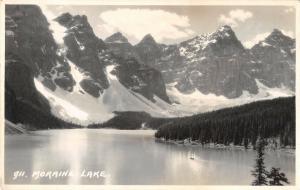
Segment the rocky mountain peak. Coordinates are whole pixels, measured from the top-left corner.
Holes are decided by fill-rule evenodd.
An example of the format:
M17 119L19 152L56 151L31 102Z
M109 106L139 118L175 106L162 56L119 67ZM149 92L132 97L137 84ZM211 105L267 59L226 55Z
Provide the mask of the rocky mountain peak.
M151 34L148 34L144 36L144 37L139 44L141 43L146 44L157 44L155 40Z
M239 48L242 48L241 44L237 38L235 34L235 33L230 26L226 25L219 27L216 32L212 33L210 37L212 40L212 38L218 40L226 40L226 42L230 42L230 41L235 43L241 47Z
M222 32L233 32L232 28L228 25L224 25L220 27L217 29L217 31Z
M273 30L271 34L274 35L283 35L282 31L276 28L274 29Z
M73 16L69 13L64 13L62 14L58 17L53 20L56 21L60 24L64 26L66 26L68 22L69 23L73 18Z
M284 34L281 30L277 29L274 29L265 39L261 41L257 44L252 47L251 49L253 53L260 56L260 57L265 56L266 53L271 51L272 52L277 55L272 55L273 57L276 56L282 56L282 59L292 58L290 59L295 60L295 40L288 36Z
M75 31L79 31L84 32L93 33L93 30L88 21L87 17L84 15L72 15L69 13L64 13L53 20L59 23L59 24L67 28L69 30L66 32Z
M194 52L202 52L203 50L216 51L221 51L222 55L225 51L226 54L230 54L244 50L244 48L241 43L237 38L234 32L230 26L226 25L224 25L217 29L215 32L201 35L195 37L191 39L184 42L180 43L180 46L189 46L185 48L187 48ZM230 47L229 49L227 48ZM226 51L229 50L231 51Z
M118 32L116 33L115 33L107 38L105 40L106 43L129 43L128 40L122 33Z
M154 39L151 34L147 34L138 44L134 46L136 51L138 54L142 62L148 65L153 65L156 59L161 56L161 49Z
M292 38L284 34L283 33L282 31L278 29L274 29L271 33L266 39L275 40L279 41L282 40L287 40L292 39Z
M107 79L105 75L104 70L106 63L104 59L100 58L99 54L106 51L107 48L104 42L95 35L92 28L89 23L87 17L84 15L74 15L74 16L69 13L64 13L55 19L58 23L66 28L66 30L64 33L64 50L59 51L65 51L67 59L73 63L85 73L85 77L81 80L77 82L84 91L90 94L95 97L99 97L102 92L109 86Z
M270 35L262 42L264 42L272 46L279 46L284 47L288 46L289 47L294 45L295 41L295 40L288 36L284 34L278 29L274 29Z

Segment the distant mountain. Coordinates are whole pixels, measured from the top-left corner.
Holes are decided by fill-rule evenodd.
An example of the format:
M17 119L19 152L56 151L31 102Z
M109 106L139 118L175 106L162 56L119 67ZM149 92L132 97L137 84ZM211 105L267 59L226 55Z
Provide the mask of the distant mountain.
M173 45L166 45L157 43L153 37L149 34L144 37L134 48L130 46L131 55L145 64L155 68L161 72L166 83L176 83L175 87L182 93L190 93L197 90L204 94L211 94L221 95L230 98L236 98L247 92L251 94L258 94L259 91L257 81L271 88L286 88L294 91L295 83L295 40L283 34L279 30L275 29L265 40L256 45L251 49L245 49L230 26L225 25L217 29L217 31L209 34L200 35L186 41ZM265 46L269 44L272 46Z
M294 91L295 85L295 40L285 35L276 29L264 40L267 42L262 41L251 49L245 49L230 26L221 26L216 32L208 34L197 36L189 40L173 45L166 45L157 43L153 37L149 34L144 37L137 45L133 46L126 40L126 47L122 47L121 43L114 43L114 49L119 48L119 52L113 51L120 56L120 51L131 57L132 57L149 66L155 68L161 72L166 83L176 83L175 87L182 93L190 93L197 90L204 94L211 94L221 95L230 98L236 98L247 92L251 94L258 94L259 92L257 81L271 88L285 88ZM269 48L263 45L270 43L274 48ZM113 36L119 36L114 34Z
M122 33L118 32L114 34L105 39L105 43L114 54L115 55L119 57L127 58L131 58L133 57L137 59L138 59L138 57L137 53L134 48L128 41L128 40Z
M278 29L274 29L272 33L264 40L253 46L250 51L256 64L251 74L256 78L263 82L266 85L270 87L279 87L283 86L293 90L295 90L295 39L291 39L290 37L286 36Z
M127 44L129 43L127 38L125 36L124 37L122 33L118 32L116 33L115 33L112 35L106 38L105 41L107 43L127 43Z
M136 46L135 44L135 49L139 56L141 60L142 61L146 64L150 66L154 67L155 62L156 58L161 56L161 47L159 46L151 35L152 34L147 34Z
M247 52L235 35L232 29L228 26L224 26L219 28L215 33L198 36L190 40L180 43L178 48L181 56L183 57L183 63L184 67L180 68L181 72L178 77L176 87L183 92L188 92L197 89L204 94L213 93L217 95L223 95L229 98L235 98L241 96L244 90L252 94L256 94L258 90L254 80L248 73L247 68L248 67Z

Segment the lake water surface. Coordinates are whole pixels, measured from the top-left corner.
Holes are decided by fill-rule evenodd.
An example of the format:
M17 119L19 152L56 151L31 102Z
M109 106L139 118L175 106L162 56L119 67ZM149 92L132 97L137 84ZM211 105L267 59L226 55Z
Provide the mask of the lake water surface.
M205 148L155 142L153 135L155 131L151 130L140 130L124 131L109 129L68 129L64 130L54 130L36 131L31 134L13 135L5 135L5 183L10 184L83 184L142 185L249 185L254 180L251 175L251 171L255 162L256 152L251 150L232 150ZM280 167L282 171L286 174L291 183L295 184L295 155L276 151L266 151L265 161L268 169L272 166ZM55 177L54 172L69 172L68 176ZM20 171L21 175L14 181L13 177L16 171ZM191 155L195 155L195 159L190 159ZM44 172L48 172L48 177ZM92 178L89 174L93 174ZM50 174L54 176L49 177Z

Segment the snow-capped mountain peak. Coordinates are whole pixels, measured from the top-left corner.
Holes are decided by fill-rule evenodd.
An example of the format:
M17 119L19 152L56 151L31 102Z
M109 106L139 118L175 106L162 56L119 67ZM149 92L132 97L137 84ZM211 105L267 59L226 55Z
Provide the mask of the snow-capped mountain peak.
M228 25L225 25L221 26L216 30L220 32L224 32L225 30L225 32L230 31L232 31L232 28Z
M180 46L190 46L190 47L193 52L197 52L205 50L207 48L220 49L218 48L224 49L226 45L227 46L231 46L235 48L235 50L239 49L242 50L244 49L241 43L237 38L234 32L230 26L226 25L219 27L215 32L206 34L199 35L191 39L184 42L180 43ZM184 48L180 51L183 56L184 56Z
M236 41L237 39L237 38L234 32L230 26L226 25L219 27L216 32L214 32L211 36L211 38L218 38L225 39L223 38L231 39Z

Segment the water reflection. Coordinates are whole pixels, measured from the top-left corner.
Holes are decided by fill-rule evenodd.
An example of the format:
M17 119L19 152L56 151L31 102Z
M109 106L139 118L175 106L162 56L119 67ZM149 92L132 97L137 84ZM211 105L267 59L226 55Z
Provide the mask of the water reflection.
M188 147L181 145L176 145L157 143L153 138L154 131L123 131L103 129L73 129L69 130L61 130L39 131L32 135L7 135L5 141L5 165L6 183L58 184L112 184L116 185L121 184L125 185L130 184L150 185L171 184L181 185L182 184L192 184L213 185L230 184L249 185L253 179L250 172L254 164L255 152L250 150L246 151L242 150L225 150L207 149L199 147ZM294 184L295 179L295 156L272 151L266 153L266 159L267 167L275 166L281 168L287 175L290 181ZM58 171L65 170L72 171L74 175L67 177L49 179L47 178L33 179L29 174L35 171ZM110 177L90 178L81 176L82 170L94 172L103 171L111 175ZM13 172L17 170L23 170L28 173L28 177L16 180L12 180Z

